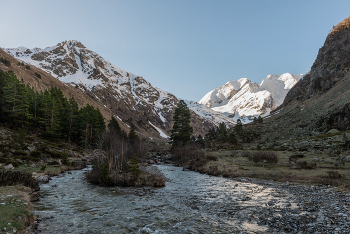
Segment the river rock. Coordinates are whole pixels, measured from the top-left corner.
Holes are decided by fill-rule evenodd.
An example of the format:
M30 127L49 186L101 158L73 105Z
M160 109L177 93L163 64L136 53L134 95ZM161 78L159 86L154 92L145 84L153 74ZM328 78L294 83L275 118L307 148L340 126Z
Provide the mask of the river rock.
M30 196L30 200L31 202L40 200L40 194L36 192L33 192Z
M39 176L35 179L39 182L44 183L48 183L49 181L49 177L46 175L41 175Z
M7 164L9 165L4 166L4 170L5 169L9 170L14 169L14 166L11 164Z

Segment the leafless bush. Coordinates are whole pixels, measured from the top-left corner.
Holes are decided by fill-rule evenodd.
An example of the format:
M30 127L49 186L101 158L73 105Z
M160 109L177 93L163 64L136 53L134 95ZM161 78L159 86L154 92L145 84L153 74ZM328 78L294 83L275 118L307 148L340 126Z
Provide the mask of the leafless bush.
M328 177L328 178L333 179L342 179L345 177L337 171L333 171L333 170L331 171L327 171Z
M176 156L172 158L181 163L190 162L188 161L199 159L204 159L206 158L204 152L203 152L200 150L192 150L184 148L177 148L173 150L173 154L176 155Z
M91 183L108 185L109 186L117 185L126 186L131 186L144 185L147 181L145 180L141 181L145 174L140 172L139 168L139 164L143 159L147 152L148 147L145 142L138 138L132 142L115 131L107 131L104 136L103 140L102 149L104 150L105 154L97 156L93 160L93 168L86 177Z
M218 160L217 156L206 156L206 159L209 161L217 161Z
M303 158L304 158L304 155L300 154L295 154L290 156L289 157L289 161L292 162L296 163L298 160L298 159Z
M207 172L208 176L209 175L217 176L222 174L222 173L218 168L217 166L212 166L211 168L210 166Z
M243 151L241 154L242 157L247 157L251 156L251 153L248 151Z
M297 164L301 169L305 169L309 170L312 169L316 169L317 165L316 163L312 162L302 161L298 161Z
M278 163L278 159L276 154L272 152L266 152L260 151L262 152L257 152L248 156L248 160L251 161L255 162L255 163L264 161L264 160L269 163Z

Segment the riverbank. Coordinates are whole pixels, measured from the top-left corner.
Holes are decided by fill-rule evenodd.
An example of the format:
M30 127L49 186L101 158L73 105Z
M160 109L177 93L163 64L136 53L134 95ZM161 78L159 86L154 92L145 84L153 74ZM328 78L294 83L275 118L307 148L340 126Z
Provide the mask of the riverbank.
M227 177L232 178L241 177L245 177L277 181L282 182L293 182L303 184L320 186L327 185L335 187L340 191L350 192L350 175L349 171L350 165L350 161L342 160L347 156L339 155L335 155L328 152L318 151L314 152L304 151L270 151L248 150L223 150L209 151L201 151L201 156L198 156L194 153L188 153L185 161L178 157L172 157L174 162L182 166L186 169L191 170L210 175ZM270 162L262 158L264 154L269 154L274 160ZM168 162L169 158L164 158L163 161Z
M28 193L32 193L32 189L22 186L18 185L16 186L4 186L0 187L0 233L26 233L26 229L29 225L35 221L36 217L33 213L33 205L30 201L30 197Z
M183 171L183 168L166 165L155 165L166 178L168 184L162 188L153 188L144 194L137 188L102 187L90 184L84 178L84 170L73 171L64 173L61 177L53 177L50 183L41 185L41 191L45 198L35 203L36 209L35 213L41 218L38 228L34 233L66 233L70 232L85 233L170 233L174 234L187 233L276 233L313 233L317 232L328 233L347 233L350 227L350 217L349 194L337 192L333 187L323 186L319 187L247 178L236 178L232 179L207 175L191 171Z
M71 157L67 158L68 166L58 162L53 164L50 162L56 162L51 158L45 158L38 162L29 164L23 163L19 166L15 168L11 167L7 170L0 170L0 233L26 233L26 228L35 223L36 217L33 213L33 201L38 201L41 197L40 192L34 192L41 189L38 184L48 183L54 176L58 177L62 176L62 172L84 168L88 164L90 159L100 152L98 151L89 151L82 155L77 155L80 157Z

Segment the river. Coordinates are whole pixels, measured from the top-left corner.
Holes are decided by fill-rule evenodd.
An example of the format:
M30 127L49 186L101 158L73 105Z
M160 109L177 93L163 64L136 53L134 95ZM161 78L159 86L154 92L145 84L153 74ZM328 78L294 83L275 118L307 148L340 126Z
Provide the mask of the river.
M296 231L305 226L318 222L318 211L304 209L298 195L278 186L269 186L270 181L263 184L254 183L247 179L239 181L206 175L191 171L183 171L181 167L176 167L168 165L157 165L167 179L166 187L155 189L152 194L137 195L133 193L121 192L117 189L97 186L90 184L84 180L84 174L87 169L67 172L61 177L53 177L50 183L41 185L42 200L35 202L35 213L42 220L39 224L38 233L165 233L265 233L279 230ZM292 221L283 221L284 226L289 225L288 230L281 226L281 219L276 223L271 220L275 217L285 218ZM315 229L300 229L311 231ZM314 219L313 214L317 214Z

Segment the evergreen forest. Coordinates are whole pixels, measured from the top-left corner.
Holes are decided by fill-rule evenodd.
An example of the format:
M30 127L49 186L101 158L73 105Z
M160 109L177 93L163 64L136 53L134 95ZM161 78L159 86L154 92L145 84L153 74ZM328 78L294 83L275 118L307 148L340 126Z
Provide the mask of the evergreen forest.
M38 92L18 79L12 71L5 72L0 69L0 122L5 125L13 129L24 129L36 134L44 138L52 141L63 140L84 146L96 147L101 140L102 135L106 128L103 116L99 110L88 104L82 108L79 109L77 102L72 98L68 100L60 89L53 87L43 92Z

